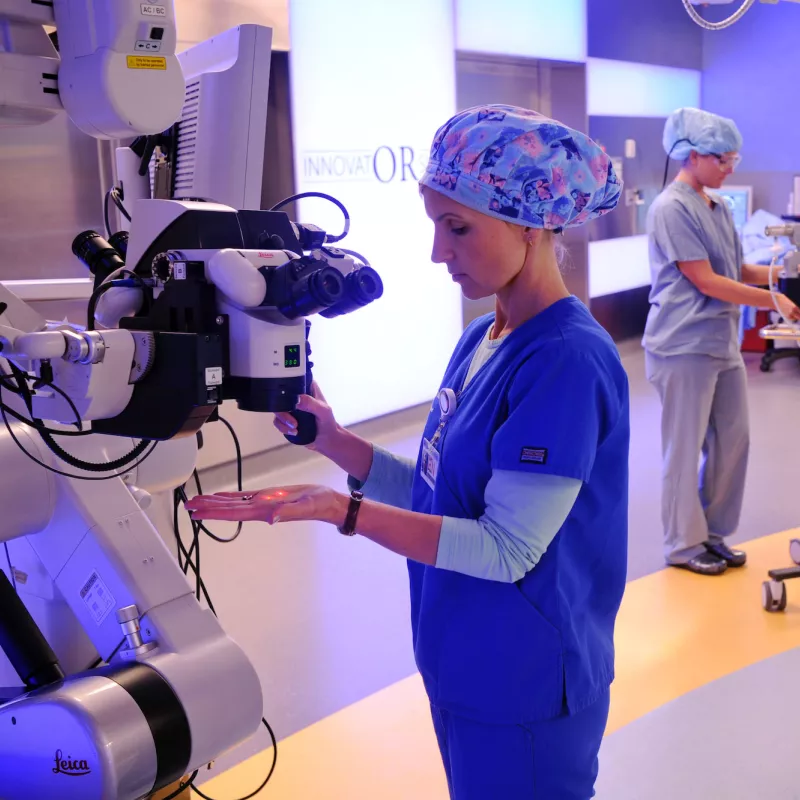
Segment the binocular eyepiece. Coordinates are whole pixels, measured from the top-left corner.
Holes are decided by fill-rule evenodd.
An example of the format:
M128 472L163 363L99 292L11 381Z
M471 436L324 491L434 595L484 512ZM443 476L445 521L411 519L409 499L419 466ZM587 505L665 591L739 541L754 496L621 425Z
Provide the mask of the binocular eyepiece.
M383 291L383 284L377 272L367 265L344 275L335 268L324 264L311 257L304 257L266 271L265 276L268 286L267 295L263 304L274 306L288 319L310 316L317 313L326 318L333 318L350 312L362 307L379 298Z
M125 257L127 250L128 234L124 230L111 236L112 241L108 241L100 234L93 230L87 230L78 235L72 242L72 251L100 281L105 280L109 275L118 270L125 267Z

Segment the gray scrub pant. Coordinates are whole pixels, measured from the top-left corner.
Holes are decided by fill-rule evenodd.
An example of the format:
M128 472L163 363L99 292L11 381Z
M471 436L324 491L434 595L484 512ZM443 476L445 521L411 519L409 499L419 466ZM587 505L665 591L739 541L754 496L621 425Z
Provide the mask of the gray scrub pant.
M736 531L741 513L749 448L749 422L745 368L742 360L726 360L704 355L681 355L661 357L646 352L646 375L658 392L662 405L662 450L663 460L662 519L664 530L664 551L667 564L684 563L704 551L703 542L718 541Z

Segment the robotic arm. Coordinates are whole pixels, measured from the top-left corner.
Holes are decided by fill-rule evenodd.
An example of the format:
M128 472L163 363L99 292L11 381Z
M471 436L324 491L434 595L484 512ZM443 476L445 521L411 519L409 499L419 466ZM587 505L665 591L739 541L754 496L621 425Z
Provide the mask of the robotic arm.
M114 287L120 266L97 284L97 316L121 326L94 331L46 322L4 288L0 341L6 361L42 382L30 398L32 418L71 423L74 412L64 395L101 436L82 438L66 452L46 431L28 432L27 447L46 465L86 470L115 463L108 442L129 444L131 437L167 442L177 474L161 477L162 489L185 483L194 465L194 434L227 398L252 411L291 410L312 379L307 317L319 312L330 318L356 309L379 297L383 288L376 272L337 249L324 246L324 231L292 224L282 212L241 211L205 203L141 200L135 214L128 251L137 281ZM5 436L2 440L4 471L21 477L8 493L32 498L31 513L0 529L4 542L23 535L100 654L113 666L63 679L52 654L25 656L15 666L34 691L0 707L0 753L25 767L14 771L3 797L138 798L214 758L255 732L261 717L262 700L257 675L243 653L193 597L186 579L136 501L142 489L117 478L99 489L79 476L53 475L34 469ZM100 277L103 257L114 268L123 257L108 258L109 245L94 235L94 249L82 251ZM0 578L0 593L11 614L16 596ZM292 441L313 441L313 424L306 424ZM7 646L6 650L26 652L25 641ZM133 315L114 320L121 310L135 308ZM264 242L284 245L280 250L256 246ZM117 652L123 633L127 644Z
M351 312L380 297L383 287L376 271L331 245L332 238L313 226L293 223L283 212L244 211L208 202L137 199L129 237L112 237L115 247L92 230L78 236L72 247L96 278L85 326L48 321L0 285L0 360L4 431L0 427L0 457L2 464L0 542L9 546L14 568L0 574L0 645L25 687L0 699L0 796L5 800L139 800L252 736L261 721L263 699L256 670L212 614L199 605L184 575L145 512L152 493L184 484L195 466L197 432L227 399L250 411L293 411L297 396L309 390L311 371L308 318L318 313L329 318ZM17 0L0 0L0 23L15 46L0 55L0 122L29 123L46 119L61 101L81 129L97 138L159 134L180 115L184 82L174 58L174 18L171 2L54 0L62 62L42 33L45 11ZM314 439L313 417L306 417L291 441L304 444ZM110 665L86 672L80 659L97 652ZM91 423L91 435L66 438L70 425ZM54 619L52 600L60 596L69 610ZM52 650L65 641L73 645L61 663ZM12 64L24 78L8 82ZM157 444L160 458L143 461Z

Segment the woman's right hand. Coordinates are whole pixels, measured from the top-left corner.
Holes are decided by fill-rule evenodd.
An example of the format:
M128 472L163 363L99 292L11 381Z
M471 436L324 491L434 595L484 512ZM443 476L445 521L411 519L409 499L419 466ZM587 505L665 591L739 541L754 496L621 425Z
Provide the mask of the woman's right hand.
M317 431L315 440L306 447L310 450L319 452L329 457L335 452L337 438L342 430L336 421L333 413L317 383L313 382L311 388L311 395L301 395L298 399L297 410L307 412L313 415L316 419ZM274 419L274 426L280 433L286 436L294 436L297 432L297 423L291 412L277 412Z
M780 294L776 296L776 301L781 314L785 321L792 323L800 321L800 308L790 299L785 295Z

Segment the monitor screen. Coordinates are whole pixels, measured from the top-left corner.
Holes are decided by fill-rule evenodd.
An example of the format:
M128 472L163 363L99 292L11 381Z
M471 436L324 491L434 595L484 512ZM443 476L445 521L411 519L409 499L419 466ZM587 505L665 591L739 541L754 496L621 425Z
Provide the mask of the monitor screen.
M173 198L178 199L198 199L220 203L238 209L260 209L265 151L272 30L259 25L242 24L178 54L186 82L186 96L182 116L177 126L177 149L173 166Z
M746 186L724 186L719 189L714 191L714 194L727 204L731 211L736 229L741 234L744 226L752 214L752 187Z

